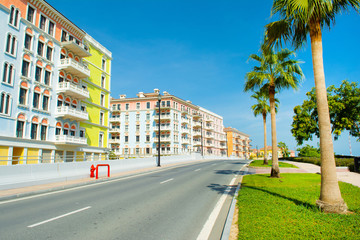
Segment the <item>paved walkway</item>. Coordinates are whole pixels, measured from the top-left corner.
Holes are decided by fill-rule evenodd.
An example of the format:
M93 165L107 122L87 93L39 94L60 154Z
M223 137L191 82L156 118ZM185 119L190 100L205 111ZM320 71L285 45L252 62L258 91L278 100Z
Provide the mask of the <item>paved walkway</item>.
M283 173L320 173L320 166L319 166L312 164L299 162L287 161L282 161L296 166L299 168L280 168L280 172ZM337 167L337 172L338 180L344 182L349 183L355 186L360 187L360 174L358 173L351 172L346 168L348 167ZM271 170L271 168L259 167L261 168L253 168L253 169L249 171L256 174L262 174L266 173L270 174Z

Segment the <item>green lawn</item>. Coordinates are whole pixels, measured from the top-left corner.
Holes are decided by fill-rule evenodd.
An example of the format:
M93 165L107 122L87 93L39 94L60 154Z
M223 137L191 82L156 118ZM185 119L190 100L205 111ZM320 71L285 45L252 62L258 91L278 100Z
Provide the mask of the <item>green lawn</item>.
M268 165L263 165L263 160L255 160L248 166L253 167L271 167L272 163L272 160L268 160ZM290 168L299 168L295 166L294 165L282 162L279 161L279 167Z
M237 203L239 211L239 239L360 239L360 188L354 186L343 182L339 182L343 198L347 204L349 209L353 213L348 215L326 214L320 212L315 203L319 196L320 190L320 175L303 173L299 174L291 173L287 174L283 173L281 178L269 178L268 174L254 175L248 175L244 177L239 194Z

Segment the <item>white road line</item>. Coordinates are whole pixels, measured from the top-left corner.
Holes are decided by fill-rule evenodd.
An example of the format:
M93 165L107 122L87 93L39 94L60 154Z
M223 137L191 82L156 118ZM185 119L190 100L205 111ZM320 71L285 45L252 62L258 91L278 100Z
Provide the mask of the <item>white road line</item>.
M225 201L227 196L229 193L231 189L231 186L228 186L219 200L215 206L215 207L209 216L200 233L197 238L197 240L203 240L208 239L217 218ZM235 182L236 178L233 178L229 185L233 185Z
M71 215L88 209L92 207L90 206L80 209L64 214L47 220L31 225L27 226L28 228L32 228L49 222L65 217Z
M196 169L195 172L198 171L202 170L200 169Z
M166 180L162 182L159 183L161 184L174 180L173 178Z

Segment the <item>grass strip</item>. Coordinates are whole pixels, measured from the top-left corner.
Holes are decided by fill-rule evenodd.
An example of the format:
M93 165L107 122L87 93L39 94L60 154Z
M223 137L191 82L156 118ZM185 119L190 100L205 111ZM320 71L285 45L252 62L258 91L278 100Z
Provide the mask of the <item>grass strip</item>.
M269 178L268 174L250 175L244 176L240 191L239 192L237 205L239 210L239 218L238 222L239 230L239 234L238 239L360 239L360 188L354 186L350 184L339 182L343 198L347 204L349 209L352 213L346 215L330 214L324 214L316 207L315 202L319 197L321 180L320 175L303 173L283 173L281 178Z
M264 165L263 162L263 160L255 160L248 166L253 167L271 167L272 165L272 160L268 160L268 165ZM282 162L279 161L279 167L282 168L299 168L291 164Z

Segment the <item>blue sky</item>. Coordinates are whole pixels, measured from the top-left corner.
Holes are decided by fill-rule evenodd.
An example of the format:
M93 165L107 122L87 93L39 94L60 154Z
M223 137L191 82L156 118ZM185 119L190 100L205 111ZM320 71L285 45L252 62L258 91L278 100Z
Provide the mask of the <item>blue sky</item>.
M255 118L249 107L256 103L250 98L251 94L243 92L245 74L252 69L253 63L247 61L250 54L257 53L264 30L264 25L270 22L270 12L272 1L266 0L241 1L235 0L216 1L212 0L105 0L101 1L89 0L46 0L54 7L111 51L113 55L111 95L117 99L121 93L133 98L139 92L152 92L155 87L208 109L224 117L224 125L233 127L251 136L253 147L263 147L263 128L261 116ZM359 83L360 71L360 49L359 45L360 33L354 26L360 26L360 15L350 12L339 16L334 27L330 31L323 29L324 63L327 87L333 84L337 86L345 79ZM310 43L297 52L297 58L303 62L301 66L306 77L298 91L284 90L278 95L280 106L277 118L277 139L286 143L290 149L296 149L297 145L290 132L294 106L302 104L306 94L314 85ZM349 142L348 133L344 132L338 141L334 141L334 152L349 155ZM360 143L351 137L352 153L360 156ZM268 143L271 144L270 129L270 119L268 116ZM308 144L316 146L319 139L315 139Z

